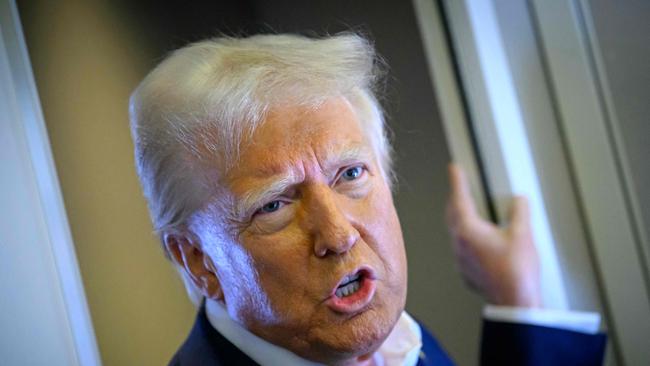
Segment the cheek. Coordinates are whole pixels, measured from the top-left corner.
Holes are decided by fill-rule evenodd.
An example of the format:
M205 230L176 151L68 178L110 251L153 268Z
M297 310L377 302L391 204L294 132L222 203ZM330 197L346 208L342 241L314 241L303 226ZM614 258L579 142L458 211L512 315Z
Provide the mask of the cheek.
M395 282L406 282L406 257L401 226L395 209L390 191L387 187L380 187L371 197L367 211L368 213L368 225L366 230L370 241L378 255L386 266L386 272L395 278Z
M261 285L271 298L274 303L286 302L292 299L285 295L293 289L302 287L308 278L309 262L309 256L312 251L306 243L306 237L295 225L291 225L281 232L263 237L257 240L251 245L247 242L247 246L255 260Z
M372 192L366 200L366 203L363 209L364 215L364 220L369 227L370 234L377 236L382 236L384 240L389 240L397 244L402 242L402 235L400 223L394 206L391 194L388 187L382 185Z
M241 324L246 319L255 318L262 322L269 322L274 317L268 297L261 284L260 277L253 260L250 254L240 246L234 243L229 243L220 247L212 257L224 295L226 306L231 316Z
M305 296L304 289L309 288L307 284L309 277L308 248L304 245L305 237L298 229L291 225L281 232L256 238L246 237L242 238L243 250L247 253L248 259L246 265L253 274L245 274L249 276L254 275L255 279L241 291L254 292L258 293L256 301L262 302L266 308L264 321L267 325L280 322L287 317L288 309L298 310L301 305L309 302L302 297Z

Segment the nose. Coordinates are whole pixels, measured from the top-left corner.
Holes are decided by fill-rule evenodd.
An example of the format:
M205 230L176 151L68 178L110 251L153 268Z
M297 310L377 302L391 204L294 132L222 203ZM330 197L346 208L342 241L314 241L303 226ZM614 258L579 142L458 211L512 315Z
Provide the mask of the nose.
M312 223L312 227L314 240L314 251L317 257L324 257L330 254L340 255L345 253L352 249L360 237L358 230L354 227L352 218L341 205L337 203L337 193L331 191L328 186L327 191L322 190L313 194L310 200L310 208L309 219Z

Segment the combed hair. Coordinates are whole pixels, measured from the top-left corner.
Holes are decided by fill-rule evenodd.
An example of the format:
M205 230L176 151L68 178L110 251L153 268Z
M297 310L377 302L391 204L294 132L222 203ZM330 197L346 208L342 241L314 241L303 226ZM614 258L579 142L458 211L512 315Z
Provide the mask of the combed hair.
M293 35L258 35L245 38L220 37L191 44L171 53L145 78L133 93L130 100L130 116L137 171L147 200L155 231L160 234L184 228L192 214L202 207L214 191L215 177L208 177L205 163L216 164L221 176L237 163L241 144L246 141L265 118L270 108L285 105L318 106L328 98L342 96L351 103L372 143L386 178L391 177L390 147L385 133L383 115L374 93L383 69L371 43L360 35L346 33L319 39Z

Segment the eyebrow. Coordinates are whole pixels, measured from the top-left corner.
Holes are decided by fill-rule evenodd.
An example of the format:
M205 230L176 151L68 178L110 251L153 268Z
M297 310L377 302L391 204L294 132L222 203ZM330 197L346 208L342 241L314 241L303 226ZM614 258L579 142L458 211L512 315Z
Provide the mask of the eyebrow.
M246 217L250 215L263 204L285 193L293 186L301 182L305 178L300 174L290 170L278 174L274 174L262 179L256 185L259 187L248 190L244 193L236 200L235 207L236 213L238 217ZM348 164L359 160L366 161L370 161L372 155L367 146L356 144L345 148L338 152L328 151L323 166L323 170L327 172L342 165Z
M359 144L354 144L338 152L330 151L324 162L323 167L325 171L331 170L334 167L361 160L364 161L370 161L372 157L372 153L367 146Z
M266 182L259 184L259 187L249 190L236 200L235 209L238 217L246 217L252 214L259 206L284 193L292 186L299 183L299 177L292 173L286 173L273 176L267 179Z

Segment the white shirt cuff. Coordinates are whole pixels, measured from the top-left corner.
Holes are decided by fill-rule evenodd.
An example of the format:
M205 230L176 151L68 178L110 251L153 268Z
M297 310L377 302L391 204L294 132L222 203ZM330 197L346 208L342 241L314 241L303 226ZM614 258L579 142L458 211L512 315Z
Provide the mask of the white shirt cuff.
M486 320L524 324L535 325L562 329L590 334L594 334L598 333L601 319L600 314L593 312L587 312L564 310L543 309L486 305L483 311L483 315Z

